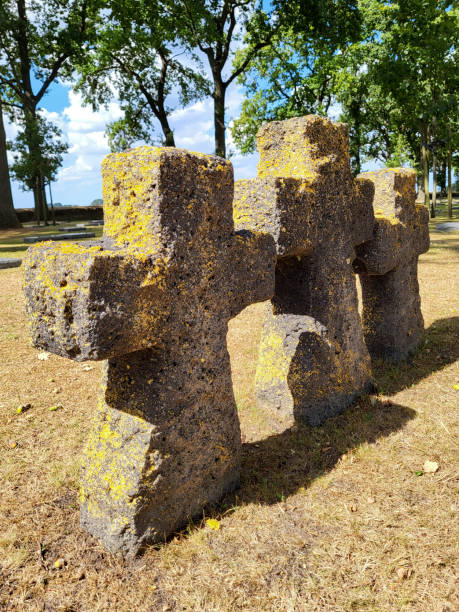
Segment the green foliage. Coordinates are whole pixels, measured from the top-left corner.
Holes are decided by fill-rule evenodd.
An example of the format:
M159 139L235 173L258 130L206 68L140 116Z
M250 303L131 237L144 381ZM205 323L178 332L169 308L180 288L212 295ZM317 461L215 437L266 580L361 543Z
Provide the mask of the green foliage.
M104 18L97 26L97 44L93 45L78 64L80 79L77 86L84 94L86 102L97 108L116 97L122 102L123 118L109 125L107 131L112 151L124 150L139 140L151 143L175 144L168 117L174 106L170 106L175 95L176 105L184 106L209 94L208 82L203 75L196 57L184 56L184 48L179 39L180 24L168 15L165 4L161 2L153 3L148 0L108 0L105 4ZM156 135L158 121L163 137ZM188 67L191 60L195 60L195 68Z
M255 150L255 137L258 127L264 122L312 113L327 115L333 102L334 85L342 64L340 55L349 43L357 37L360 29L360 18L355 1L325 0L321 2L277 2L279 26L273 35L270 46L263 49L253 61L246 75L240 78L248 97L243 103L241 116L232 124L232 135L242 152L246 153ZM236 66L246 52L243 48L236 57Z
M281 26L274 39L272 47L266 48L253 63L246 77L241 81L247 97L243 104L241 115L233 124L232 131L236 143L244 154L255 149L255 134L262 122L310 113L330 114L340 108L340 120L349 123L353 172L358 173L364 159L378 159L389 165L410 164L419 167L421 132L429 148L435 145L426 135L428 127L435 118L440 142L436 152L441 155L441 147L445 148L446 125L451 123L453 136L453 150L457 150L457 80L457 8L447 0L406 0L382 2L378 0L360 0L356 2L312 2L303 0L295 2L277 2L276 6L280 12Z
M38 218L41 210L46 217L43 179L53 177L61 161L64 150L62 143L55 138L59 136L57 129L45 123L36 108L58 76L70 76L73 70L71 60L83 54L86 45L93 41L94 24L99 8L99 0L47 0L43 2L36 0L0 0L0 102L10 116L22 125L22 131L15 146L16 154L13 172L17 179L22 181L26 189L34 188L35 206Z
M37 114L36 121L28 126L23 122L21 130L13 143L8 144L13 153L13 163L10 169L15 179L22 184L24 190L33 190L37 173L47 182L51 182L55 180L57 172L62 163L63 154L67 152L69 146L61 140L62 133L59 128L48 121L42 115Z

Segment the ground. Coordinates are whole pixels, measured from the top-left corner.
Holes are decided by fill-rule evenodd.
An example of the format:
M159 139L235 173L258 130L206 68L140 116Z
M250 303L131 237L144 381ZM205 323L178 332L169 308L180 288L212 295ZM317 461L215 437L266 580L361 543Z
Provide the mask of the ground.
M41 355L28 344L19 268L0 271L0 609L75 611L230 611L234 610L305 611L409 611L450 612L459 608L457 553L459 543L458 520L459 290L458 281L459 233L436 233L435 224L447 220L441 216L431 222L432 248L420 258L420 289L427 336L413 358L396 367L374 364L378 395L363 398L345 414L316 429L285 422L255 404L253 386L258 340L261 327L261 305L252 306L231 322L228 338L244 445L241 489L163 545L149 548L143 556L129 564L107 553L96 540L79 529L77 498L79 459L95 407L101 364L79 364L53 356ZM29 229L0 233L0 257L23 255L22 234L33 232ZM429 474L425 461L438 463L438 470Z

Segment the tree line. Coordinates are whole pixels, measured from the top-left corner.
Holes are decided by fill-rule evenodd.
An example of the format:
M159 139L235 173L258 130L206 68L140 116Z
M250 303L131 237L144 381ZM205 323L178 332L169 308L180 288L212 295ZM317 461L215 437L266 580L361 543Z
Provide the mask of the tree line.
M436 184L451 193L451 170L458 167L457 149L458 129L457 70L458 8L447 0L156 0L0 0L0 227L16 224L8 175L33 192L37 221L48 219L45 184L55 179L67 147L57 126L48 121L38 107L57 78L83 94L84 102L97 109L116 98L121 104L122 118L106 126L111 150L122 151L139 141L176 147L176 139L170 124L171 111L207 97L213 100L215 154L227 157L227 127L243 154L254 150L256 132L263 122L312 113L332 116L349 124L352 169L357 175L365 159L378 159L390 166L409 164L417 169L420 189L435 215ZM240 116L229 126L225 107L228 88L238 81L245 95ZM2 113L17 124L20 133L10 146L14 160L8 170ZM429 202L428 171L433 170L433 203Z

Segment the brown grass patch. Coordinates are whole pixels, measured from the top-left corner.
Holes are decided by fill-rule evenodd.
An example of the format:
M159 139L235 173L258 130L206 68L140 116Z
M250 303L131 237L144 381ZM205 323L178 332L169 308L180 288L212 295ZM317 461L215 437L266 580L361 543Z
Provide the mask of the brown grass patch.
M255 405L252 385L261 320L261 304L249 308L231 323L228 337L232 358L235 392L244 440L242 488L166 544L151 548L131 565L107 553L97 541L79 529L76 499L79 456L90 425L100 374L100 364L89 364L93 369L53 356L41 362L28 343L21 290L21 270L0 270L0 578L0 608L7 610L226 611L232 610L333 611L350 610L451 612L459 607L457 584L458 439L457 412L459 393L452 385L458 384L459 331L458 290L459 235L432 232L432 249L420 259L420 287L427 332L425 341L412 359L394 368L378 363L375 372L380 394L373 405L366 396L345 414L316 429L282 421ZM435 474L420 474L426 459L440 463ZM212 515L220 520L220 530L212 531L203 520ZM30 403L32 408L17 415L17 406ZM52 566L59 557L66 561L60 570ZM58 403L63 408L48 410Z

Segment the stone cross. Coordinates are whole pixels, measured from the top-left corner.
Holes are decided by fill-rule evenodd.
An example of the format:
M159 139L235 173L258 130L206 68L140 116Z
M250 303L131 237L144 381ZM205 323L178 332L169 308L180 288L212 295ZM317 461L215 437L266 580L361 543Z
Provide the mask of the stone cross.
M256 389L259 402L315 425L349 406L360 393L367 392L372 386L369 354L365 345L358 310L358 300L352 262L355 257L355 246L371 238L374 218L371 205L373 190L371 182L364 179L353 181L350 170L347 126L315 115L267 124L259 130L258 137L260 159L257 179L236 182L234 211L236 227L269 233L274 237L277 249L275 294L267 310L261 339L256 377Z
M233 175L231 163L221 158L169 148L144 147L107 157L103 164L105 227L102 243L67 244L43 243L28 250L25 263L25 295L34 346L80 361L105 359L104 376L96 417L84 455L81 494L81 524L111 549L130 556L136 553L148 542L161 541L238 484L240 464L240 431L232 388L230 363L226 345L227 321L249 304L271 298L274 291L275 245L271 236L247 231L235 232L232 215Z
M417 274L418 256L429 249L429 233L428 228L429 212L426 206L415 204L415 170L396 168L364 173L359 176L372 182L375 190L374 201L375 224L372 239L358 247L355 268L360 274L363 303L363 324L365 340L372 358L381 358L396 362L405 358L415 350L424 332L424 325L421 310Z

